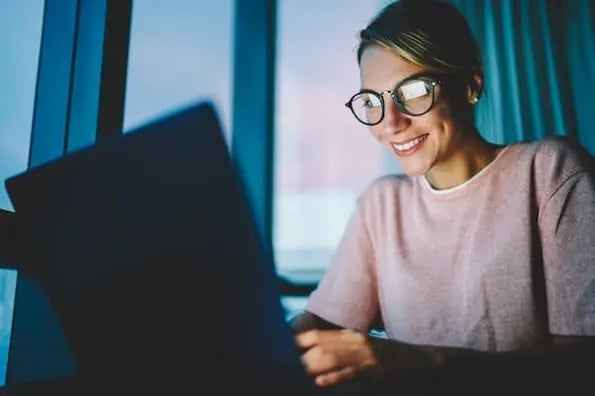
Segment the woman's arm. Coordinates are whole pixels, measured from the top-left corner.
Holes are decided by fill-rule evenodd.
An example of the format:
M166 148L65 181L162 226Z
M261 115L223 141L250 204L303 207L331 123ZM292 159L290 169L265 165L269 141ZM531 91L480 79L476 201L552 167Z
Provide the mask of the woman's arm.
M372 373L378 386L386 391L401 390L445 390L484 389L484 393L490 390L501 390L521 386L548 391L554 388L575 389L592 381L595 368L595 337L552 336L550 341L534 347L504 352L486 352L460 348L413 345L389 339L380 338L347 330L354 334L346 336L345 329L306 311L294 317L290 322L296 333L304 333L311 342L328 354L333 354L333 349L329 346L344 342L344 349L352 351L351 355L367 356L365 349L370 349L376 361L374 369L365 371ZM353 378L354 371L339 369L329 375L338 382ZM343 373L348 376L342 378Z
M370 337L370 345L378 361L380 370L380 382L383 387L403 389L402 388L470 389L501 390L520 386L547 391L555 388L565 390L576 389L585 384L592 388L595 370L595 337L579 337L553 336L551 343L524 349L504 352L485 352L459 348L410 345L396 341Z
M337 325L322 318L306 310L296 315L290 320L290 324L296 333L304 332L304 331L316 329L323 330L334 330L343 329L344 327ZM371 325L371 330L380 331L384 331L384 325L381 316L377 315Z
M290 320L290 324L293 329L295 333L301 333L310 330L318 329L319 330L337 330L342 329L342 327L327 321L316 315L308 311L303 311L295 316Z

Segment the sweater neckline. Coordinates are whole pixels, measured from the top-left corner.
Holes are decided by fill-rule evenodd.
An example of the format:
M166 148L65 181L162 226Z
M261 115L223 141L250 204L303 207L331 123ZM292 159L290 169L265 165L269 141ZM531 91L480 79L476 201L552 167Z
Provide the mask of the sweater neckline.
M465 194L483 181L500 168L502 164L506 163L505 159L511 151L510 148L514 145L506 145L492 161L469 179L462 183L453 187L445 189L436 189L430 184L425 175L417 177L418 181L428 193L432 197L443 199L458 197Z

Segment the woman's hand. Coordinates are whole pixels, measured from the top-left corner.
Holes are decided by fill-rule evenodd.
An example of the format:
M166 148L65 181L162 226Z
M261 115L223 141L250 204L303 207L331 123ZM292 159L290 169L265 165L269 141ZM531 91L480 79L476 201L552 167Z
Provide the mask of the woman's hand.
M316 384L320 386L329 386L366 374L374 376L379 374L380 368L367 337L363 334L353 330L343 329L341 330L312 330L301 333L296 336L297 345L303 350L302 361L308 373L314 376Z

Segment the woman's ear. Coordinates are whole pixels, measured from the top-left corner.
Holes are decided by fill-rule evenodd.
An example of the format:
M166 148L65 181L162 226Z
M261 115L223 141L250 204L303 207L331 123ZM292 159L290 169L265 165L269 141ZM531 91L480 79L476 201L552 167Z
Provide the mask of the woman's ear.
M476 104L481 96L483 89L483 71L478 68L471 75L468 86L467 93L467 98L468 102L472 104Z

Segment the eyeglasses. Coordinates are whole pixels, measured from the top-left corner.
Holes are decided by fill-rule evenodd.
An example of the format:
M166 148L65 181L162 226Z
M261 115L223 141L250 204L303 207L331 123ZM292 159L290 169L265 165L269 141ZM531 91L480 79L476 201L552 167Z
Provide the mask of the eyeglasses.
M345 106L349 108L358 121L366 125L371 126L379 124L383 120L385 113L385 103L383 97L385 93L389 93L392 98L394 103L401 112L413 116L420 116L431 110L435 103L435 87L439 84L443 84L443 80L420 76L408 78L400 82L391 90L387 90L380 93L369 89L363 89L351 97Z

